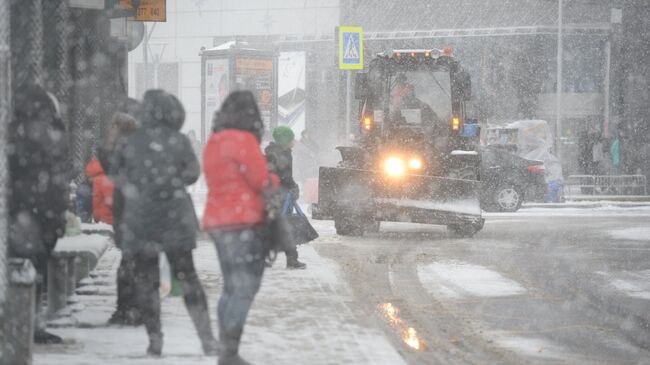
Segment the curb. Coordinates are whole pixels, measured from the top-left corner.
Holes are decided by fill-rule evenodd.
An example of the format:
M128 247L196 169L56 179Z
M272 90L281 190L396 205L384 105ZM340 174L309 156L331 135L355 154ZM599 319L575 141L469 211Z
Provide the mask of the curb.
M640 201L636 202L632 201L609 201L587 202L577 202L569 201L571 202L559 203L524 203L520 209L543 208L567 208L590 209L607 207L628 208L646 207L650 206L650 201Z

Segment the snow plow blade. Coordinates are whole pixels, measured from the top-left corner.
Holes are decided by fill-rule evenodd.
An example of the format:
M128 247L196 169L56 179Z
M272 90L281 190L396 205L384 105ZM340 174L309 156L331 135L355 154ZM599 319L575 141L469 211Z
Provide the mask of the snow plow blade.
M480 181L417 175L406 175L398 179L389 178L380 172L356 169L321 167L319 177L319 200L313 212L313 219L333 219L342 214L348 217L362 217L369 220L438 224L452 226L468 224L483 227L479 199Z

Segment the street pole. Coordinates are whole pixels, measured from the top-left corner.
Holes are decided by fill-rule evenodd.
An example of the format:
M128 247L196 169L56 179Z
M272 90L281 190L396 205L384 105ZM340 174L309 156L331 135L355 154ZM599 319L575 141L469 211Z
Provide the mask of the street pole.
M604 116L603 137L609 137L610 133L610 90L611 78L610 74L611 70L611 39L608 39L606 43L606 71L604 83Z
M6 262L7 258L8 237L8 213L7 204L9 179L7 155L7 128L12 117L11 100L11 50L10 27L10 3L7 1L0 1L0 90L4 91L0 93L0 363L6 363L7 359L5 352L4 345L7 341L5 331L5 325L9 319L5 318L4 307L8 285L9 287Z
M143 49L143 77L144 93L149 89L148 74L148 51L149 35L147 29L147 23L143 21L144 27L144 37L142 45Z
M351 72L349 69L346 73L346 121L345 134L346 132L345 141L347 142L349 141L351 132L351 116L350 118L351 110Z
M562 83L562 69L563 47L562 37L563 29L563 0L558 0L558 29L557 52L557 71L556 94L556 111L555 140L555 151L558 158L562 161L561 152L561 139L562 123L561 119Z

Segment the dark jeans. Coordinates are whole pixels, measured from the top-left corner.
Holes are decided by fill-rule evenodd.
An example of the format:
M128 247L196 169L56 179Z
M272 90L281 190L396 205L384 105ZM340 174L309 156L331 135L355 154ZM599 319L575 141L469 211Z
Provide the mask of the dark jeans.
M135 272L135 261L127 255L123 255L117 273L117 311L130 316L134 315L133 310L136 309L135 296L135 286L134 282Z
M194 265L191 251L166 252L172 274L178 279L183 292L184 302L200 338L203 343L214 340L210 324L207 301L203 288L198 278ZM137 255L133 257L134 267L134 286L137 306L141 314L144 325L149 335L161 334L160 305L159 288L160 284L159 269L159 257L141 256Z
M224 283L222 295L219 300L217 313L220 332L220 338L222 342L229 341L239 342L247 316L255 296L260 287L265 265L265 234L261 227L241 230L225 231L213 231L209 232L216 245Z

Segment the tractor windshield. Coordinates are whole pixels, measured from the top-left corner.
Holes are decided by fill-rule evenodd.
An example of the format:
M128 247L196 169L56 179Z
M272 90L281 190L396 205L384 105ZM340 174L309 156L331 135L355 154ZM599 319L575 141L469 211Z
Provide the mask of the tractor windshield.
M394 123L416 126L431 126L438 125L451 119L452 109L451 96L450 73L446 71L416 70L410 71L398 72L390 78L389 86L390 90L388 103L390 118Z

